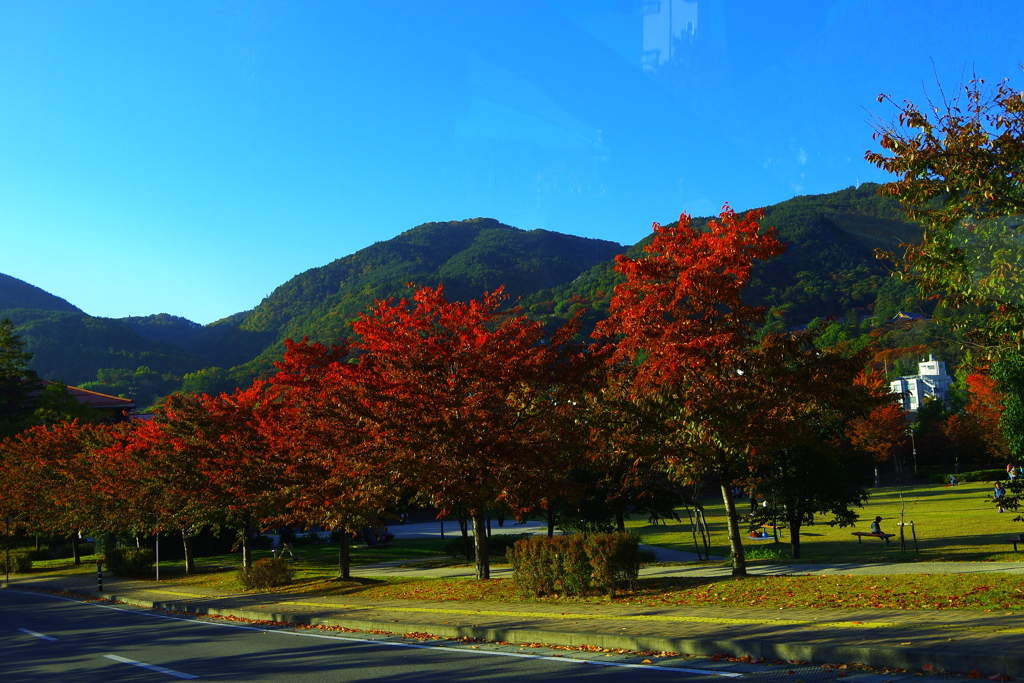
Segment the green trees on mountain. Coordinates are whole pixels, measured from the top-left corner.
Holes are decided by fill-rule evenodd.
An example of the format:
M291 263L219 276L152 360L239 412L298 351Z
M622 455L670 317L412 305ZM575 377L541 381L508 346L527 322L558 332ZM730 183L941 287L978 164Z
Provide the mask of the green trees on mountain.
M20 432L27 426L34 408L33 396L42 390L42 384L36 373L27 366L33 355L25 350L25 344L14 331L14 324L6 318L0 321L0 439Z

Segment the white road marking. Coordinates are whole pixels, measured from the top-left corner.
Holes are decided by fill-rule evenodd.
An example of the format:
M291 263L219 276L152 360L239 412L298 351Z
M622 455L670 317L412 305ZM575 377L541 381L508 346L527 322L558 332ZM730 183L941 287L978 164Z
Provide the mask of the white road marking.
M46 641L55 642L59 640L54 637L48 636L28 629L22 628L18 628L17 630L24 633Z
M119 662L129 664L152 671L183 679L196 679L198 676L176 671L155 665L145 663L115 655L108 654L103 657Z
M312 633L277 630L226 623L202 621L139 611L128 605L118 606L99 604L61 596L56 596L26 591L9 591L31 595L37 595L136 615L181 622L186 624L221 627L275 634L364 643L385 646L497 656L547 660L565 663L575 663L609 667L647 669L733 678L744 677L742 673L675 667L577 659L569 657L556 657L540 655L455 648L446 648L438 646L391 642L362 638L358 638ZM190 678L196 677L184 674Z

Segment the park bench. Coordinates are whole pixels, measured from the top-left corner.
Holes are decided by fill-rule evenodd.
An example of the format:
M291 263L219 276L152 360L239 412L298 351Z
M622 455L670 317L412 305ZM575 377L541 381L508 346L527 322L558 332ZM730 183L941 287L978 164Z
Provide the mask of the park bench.
M858 543L862 543L862 537L872 537L884 540L887 545L889 544L891 538L895 537L895 534L864 532L852 532L852 535L858 537Z
M1014 552L1018 552L1018 543L1024 543L1024 538L1016 537L1018 538L1013 538L1007 539L1007 543L1008 542L1013 544Z

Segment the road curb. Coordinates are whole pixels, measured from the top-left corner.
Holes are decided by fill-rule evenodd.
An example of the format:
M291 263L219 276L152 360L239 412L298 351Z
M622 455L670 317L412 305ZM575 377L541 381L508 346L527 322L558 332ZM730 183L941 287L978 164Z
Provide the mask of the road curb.
M317 617L299 613L211 607L184 602L152 601L131 596L96 592L83 592L80 594L142 608L211 616L230 617L258 622L271 622L333 627L372 632L429 634L442 638L470 638L495 642L528 643L563 646L585 646L636 651L670 652L709 657L719 653L739 657L773 660L809 662L814 664L857 663L879 668L893 668L914 671L930 670L963 673L976 669L989 675L997 673L1024 679L1024 657L994 652L972 651L968 653L952 651L948 648L917 648L841 645L807 642L783 642L764 639L677 638L610 633L582 633L534 628L461 626L431 622L401 622L372 619Z

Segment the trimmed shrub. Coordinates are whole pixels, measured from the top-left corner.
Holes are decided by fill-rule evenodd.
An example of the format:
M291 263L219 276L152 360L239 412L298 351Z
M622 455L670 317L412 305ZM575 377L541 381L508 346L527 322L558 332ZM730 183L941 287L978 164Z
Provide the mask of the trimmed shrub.
M270 550L274 545L274 541L269 536L259 535L252 538L252 548L255 550Z
M624 587L634 589L639 572L639 537L629 534L578 534L569 536L548 537L532 537L518 541L507 554L514 571L514 582L523 594L529 596L550 595L556 593L567 595L581 595L597 592L613 595L617 589Z
M52 546L48 552L50 556L45 559L62 559L74 557L72 544L64 544L57 546ZM92 555L95 551L95 547L93 543L85 542L79 543L79 553L81 557Z
M115 548L107 551L104 557L104 567L116 575L124 577L139 577L146 576L152 572L154 563L154 551L147 548Z
M294 569L291 562L283 558L266 558L258 560L248 569L243 569L238 572L239 581L246 590L260 590L288 585L292 582L294 575Z
M32 561L31 552L24 552L10 553L10 560L9 573L18 574L25 574L32 570ZM5 552L0 552L0 573L8 574L7 556Z
M512 548L517 541L530 537L530 534L507 535L506 534L489 536L488 543L489 556L503 556ZM444 544L444 550L451 558L465 558L465 545L463 537L459 536ZM468 540L470 547L470 557L475 559L475 549L472 535Z
M929 477L931 482L935 484L949 484L951 476L956 476L957 480L962 483L988 481L1004 481L1008 479L1007 471L998 469L985 470L966 472L957 475L947 474L934 474Z

